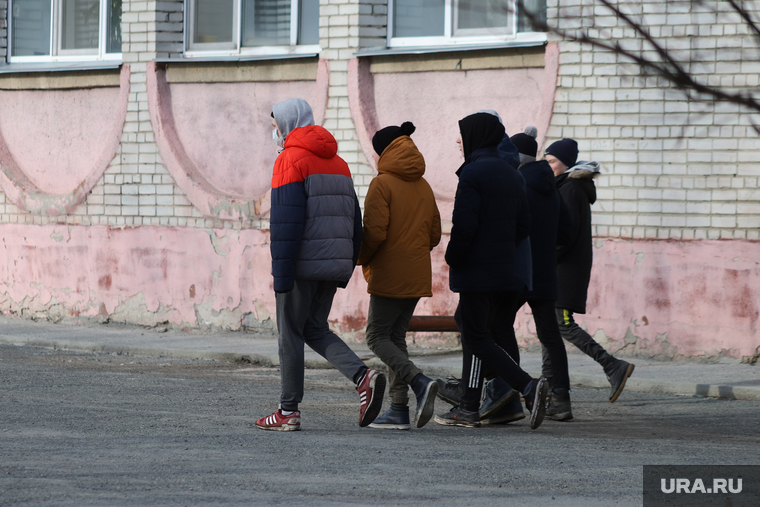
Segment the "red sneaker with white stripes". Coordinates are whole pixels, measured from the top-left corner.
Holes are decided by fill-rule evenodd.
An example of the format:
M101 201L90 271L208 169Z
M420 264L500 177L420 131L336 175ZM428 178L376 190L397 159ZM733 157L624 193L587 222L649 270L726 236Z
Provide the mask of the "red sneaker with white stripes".
M279 408L277 411L270 415L259 419L255 423L257 428L264 430L281 431L300 431L300 411L295 411L289 415L283 415Z
M376 370L368 369L361 383L356 388L360 396L360 416L359 423L360 427L365 427L372 423L381 411L386 383L386 376L382 373Z

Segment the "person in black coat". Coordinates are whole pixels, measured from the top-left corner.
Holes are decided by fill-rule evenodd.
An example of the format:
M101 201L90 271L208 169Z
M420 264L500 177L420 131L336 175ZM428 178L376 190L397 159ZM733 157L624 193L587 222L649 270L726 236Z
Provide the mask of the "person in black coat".
M533 274L532 279L532 290L521 293L515 305L511 310L507 324L500 336L503 340L517 344L513 326L517 311L527 302L531 308L537 335L544 351L551 359L551 370L544 372L544 376L553 378L550 401L546 416L555 420L569 420L573 419L569 394L570 386L566 351L555 316L554 308L557 297L557 244L568 241L567 232L567 213L561 213L562 199L556 187L551 167L545 160L536 161L537 149L535 128L527 128L526 132L512 136L511 140L520 153L522 163L519 170L525 181L527 197L531 214L530 242Z
M482 364L524 394L527 408L531 413L531 428L537 428L544 418L547 387L545 379L532 379L492 338L490 324L497 315L497 309L514 304L517 292L509 290L515 283L515 245L530 234L530 213L519 174L499 156L497 148L506 132L498 117L487 113L476 113L459 121L461 151L466 159L457 172L459 178L454 205L451 234L445 257L450 267L450 289L459 293L459 311L463 352L463 366L460 404L447 413L434 418L438 424L472 427L480 426L478 412L483 378Z
M585 314L588 287L593 259L591 223L591 205L596 201L596 189L593 180L599 173L599 164L595 162L577 162L578 150L576 141L569 139L563 139L550 145L545 152L545 157L555 176L555 181L565 204L571 224L566 245L558 246L557 259L558 296L555 307L556 317L563 338L572 343L602 366L611 385L610 402L614 402L622 392L627 379L632 373L635 366L625 361L614 358L573 320L573 313ZM552 369L552 359L545 353L543 357L544 369Z

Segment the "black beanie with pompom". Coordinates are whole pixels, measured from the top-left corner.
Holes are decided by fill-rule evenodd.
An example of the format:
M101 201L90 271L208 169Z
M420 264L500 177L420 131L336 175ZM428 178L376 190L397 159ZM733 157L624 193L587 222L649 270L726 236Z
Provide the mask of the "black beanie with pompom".
M403 136L410 136L417 128L410 122L405 122L400 126L389 126L377 131L372 140L373 147L376 153L380 156L387 147L397 138Z

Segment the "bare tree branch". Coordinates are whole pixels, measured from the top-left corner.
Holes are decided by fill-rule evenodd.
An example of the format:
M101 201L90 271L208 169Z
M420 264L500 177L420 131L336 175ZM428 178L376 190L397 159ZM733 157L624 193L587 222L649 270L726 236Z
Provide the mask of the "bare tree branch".
M643 24L643 22L624 12L612 0L596 0L637 33L655 52L658 58L645 58L643 49L636 51L624 48L620 42L611 42L611 38L593 37L585 29L566 30L550 25L524 6L524 0L516 0L518 11L528 18L535 27L556 35L565 40L574 42L609 51L631 61L644 73L658 76L685 93L694 100L705 101L711 100L733 103L747 108L752 111L760 113L760 101L752 92L732 91L716 86L712 86L697 79L684 67L684 62L679 61L668 49L659 42ZM749 26L760 38L760 27L752 18L747 10L735 0L723 0L728 2ZM760 135L760 127L753 121L753 127ZM699 0L694 0L698 3L703 3Z

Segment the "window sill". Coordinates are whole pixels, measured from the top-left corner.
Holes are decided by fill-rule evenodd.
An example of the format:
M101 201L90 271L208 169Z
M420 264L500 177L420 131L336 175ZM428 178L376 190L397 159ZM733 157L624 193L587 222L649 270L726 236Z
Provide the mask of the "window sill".
M98 61L60 62L31 62L18 63L0 64L0 74L19 73L37 73L66 72L108 70L120 68L123 62L120 60L100 60Z
M294 53L280 54L258 55L235 55L203 56L186 56L178 58L163 58L153 60L157 63L188 64L196 63L231 62L247 62L294 59L300 59L315 58L319 56L319 52L310 52L306 53Z
M490 50L495 49L526 48L541 47L546 46L548 42L545 40L532 40L530 41L510 41L494 43L468 44L453 44L430 46L409 46L377 48L370 48L362 49L354 53L355 56L360 57L403 55L419 55L441 53Z

